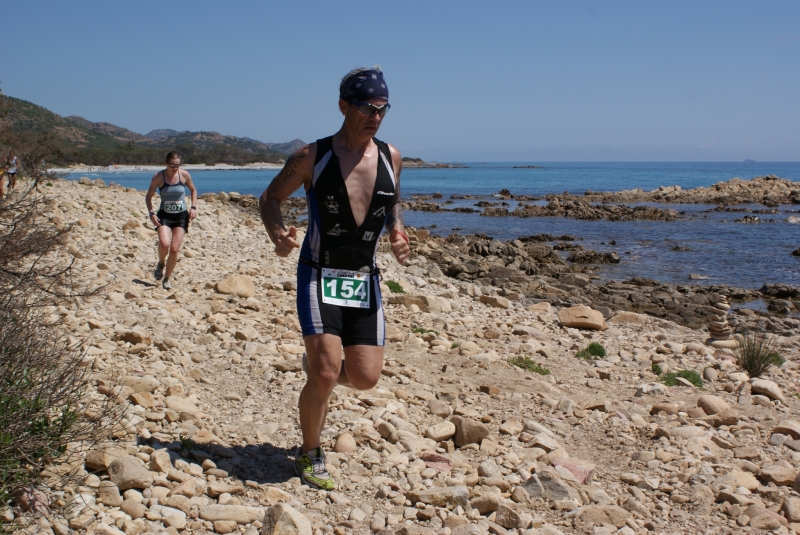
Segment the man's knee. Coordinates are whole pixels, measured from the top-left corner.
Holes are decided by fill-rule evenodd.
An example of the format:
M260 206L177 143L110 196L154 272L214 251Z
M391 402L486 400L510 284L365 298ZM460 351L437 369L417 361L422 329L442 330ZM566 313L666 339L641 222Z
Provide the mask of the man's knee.
M368 390L374 387L378 382L380 378L380 370L374 371L366 371L356 370L352 371L348 369L347 372L347 378L352 387L357 390Z
M172 255L176 255L179 253L180 249L180 244L170 244L169 249L170 247L170 254Z

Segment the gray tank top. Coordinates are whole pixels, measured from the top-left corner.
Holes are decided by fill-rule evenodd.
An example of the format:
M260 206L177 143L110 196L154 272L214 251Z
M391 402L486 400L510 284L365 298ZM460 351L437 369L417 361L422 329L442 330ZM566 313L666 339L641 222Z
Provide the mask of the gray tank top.
M175 184L166 184L166 174L162 170L162 178L163 184L159 188L159 192L161 200L160 210L169 213L180 213L186 211L185 192L185 187L180 178L180 171L178 174L178 182Z

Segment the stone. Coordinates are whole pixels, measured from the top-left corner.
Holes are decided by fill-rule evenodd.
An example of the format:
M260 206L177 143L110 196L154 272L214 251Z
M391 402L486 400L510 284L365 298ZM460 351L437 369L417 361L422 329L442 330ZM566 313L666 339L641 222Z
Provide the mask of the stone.
M470 500L470 506L481 514L484 515L498 510L502 497L499 493L485 492Z
M97 502L112 507L119 507L123 502L119 487L111 481L101 481L97 491Z
M195 417L199 418L201 413L200 409L191 401L187 398L175 396L167 396L164 401L167 408L179 413L185 413Z
M523 530L528 528L533 522L533 517L528 513L518 511L504 503L503 504L499 504L496 510L495 522L506 529L514 529Z
M111 463L118 458L127 456L128 455L126 450L115 446L97 446L89 451L85 459L84 463L87 469L98 471L103 471L107 470Z
M726 474L718 477L715 483L721 485L728 485L733 488L743 487L751 491L756 490L760 485L756 477L751 473L738 470L733 470Z
M508 309L511 307L511 303L509 299L499 296L481 295L479 299L481 303L484 303L496 308Z
M338 435L332 451L339 453L354 453L357 449L357 444L352 434L346 432Z
M444 418L448 417L452 412L452 408L445 402L441 400L437 399L433 399L428 402L428 408L431 413L437 416Z
M547 453L557 450L562 449L562 446L551 436L545 433L538 433L533 436L533 438L525 445L530 448L540 448Z
M511 419L507 420L500 425L499 429L502 434L509 435L517 435L522 432L524 428L522 423L517 419Z
M660 412L664 412L669 415L673 415L677 414L679 409L677 405L673 403L662 402L658 403L654 403L649 414L656 415Z
M601 526L609 524L621 529L625 525L629 515L627 510L615 505L591 505L582 508L578 514L577 519L584 524L592 523L596 526Z
M121 510L130 516L134 519L143 518L146 512L147 507L140 502L128 499L125 499L120 506Z
M427 428L425 432L426 437L439 442L447 440L453 437L456 433L456 425L451 421L445 421L433 425Z
M773 381L762 379L754 379L750 385L753 393L762 394L774 400L777 400L785 404L786 402L784 395L778 385Z
M563 309L558 312L558 318L562 326L570 328L578 328L603 331L608 328L604 320L602 313L592 309L584 305L580 305L566 309Z
M406 497L412 504L421 503L437 507L454 507L458 506L465 507L469 504L469 492L466 486L451 486L449 487L434 487L422 490L412 490L406 493Z
M792 496L788 496L784 501L782 506L782 510L785 517L790 523L800 523L800 498Z
M488 436L490 432L487 426L482 423L470 418L459 416L453 416L450 421L455 425L456 430L453 439L455 445L460 448L468 444L480 444L482 440Z
M235 295L242 298L248 298L255 295L255 286L252 279L248 276L244 275L236 275L224 279L216 283L215 288L216 292L225 295Z
M705 433L705 428L697 426L680 426L669 429L672 436L678 437L686 439L703 436Z
M138 489L143 489L151 487L153 483L153 476L147 469L139 459L129 456L118 458L111 463L108 468L109 479L118 486L119 490L125 490L133 488Z
M800 439L800 425L797 421L791 420L781 420L778 425L773 428L772 433L778 433L790 436L794 439Z
M555 502L558 500L574 500L580 503L581 501L580 495L577 490L559 478L554 469L550 468L546 468L533 475L522 485L532 498L539 498Z
M168 473L173 468L170 456L169 451L165 449L161 449L153 452L150 456L150 461L149 468L151 471Z
M798 475L798 471L793 468L790 464L785 461L779 461L770 466L761 469L759 476L761 479L769 483L774 483L779 486L792 486Z
M712 395L701 395L698 399L697 406L703 409L704 412L709 415L719 414L727 412L731 409L731 406L720 397Z
M555 466L561 467L569 471L573 476L577 482L583 485L590 483L594 476L596 469L595 465L591 463L577 459L554 459L551 464Z
M265 513L264 509L260 507L244 506L245 505L212 504L200 508L199 515L201 519L213 522L216 521L233 521L239 524L248 524L257 521L265 521Z
M216 498L225 493L232 495L241 495L245 493L245 488L240 484L233 484L222 481L209 482L206 492L211 498Z
M154 377L149 375L142 376L144 377L132 376L125 376L119 379L118 384L121 386L126 386L132 389L134 393L139 392L149 392L151 393L162 386L160 381ZM141 343L139 342L131 342L134 343Z
M48 496L42 491L31 486L27 486L14 492L14 499L17 505L25 512L32 513L36 516L48 516L50 513L50 502Z

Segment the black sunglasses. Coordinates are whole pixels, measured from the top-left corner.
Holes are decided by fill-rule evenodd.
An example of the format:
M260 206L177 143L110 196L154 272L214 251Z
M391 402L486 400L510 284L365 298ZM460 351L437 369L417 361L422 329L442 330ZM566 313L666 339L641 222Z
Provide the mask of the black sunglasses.
M366 102L354 102L353 105L357 107L359 112L363 115L369 117L376 113L382 118L383 118L388 110L391 106L388 102L382 106L376 106L370 103Z

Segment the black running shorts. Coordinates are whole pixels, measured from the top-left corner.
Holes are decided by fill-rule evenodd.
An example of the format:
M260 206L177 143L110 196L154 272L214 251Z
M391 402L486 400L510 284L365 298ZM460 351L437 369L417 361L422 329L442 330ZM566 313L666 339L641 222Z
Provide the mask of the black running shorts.
M178 213L169 213L162 210L159 210L156 215L162 225L172 229L177 228L183 228L186 233L188 233L189 219L189 212L185 211Z
M332 334L341 338L343 347L356 345L383 346L385 342L385 327L379 283L380 277L377 272L370 277L370 308L354 308L322 303L321 287L318 268L299 262L297 274L297 308L303 336L322 334Z

